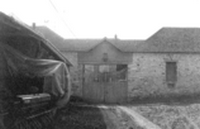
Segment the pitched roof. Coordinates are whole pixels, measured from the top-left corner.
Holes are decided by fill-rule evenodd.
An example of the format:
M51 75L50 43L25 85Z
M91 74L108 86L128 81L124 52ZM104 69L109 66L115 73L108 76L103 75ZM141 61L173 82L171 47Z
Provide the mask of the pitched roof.
M102 42L102 39L67 39L66 41L65 39L64 46L61 51L72 51L81 52L88 51L93 48L101 42Z
M31 37L37 40L41 41L41 42L49 52L50 52L58 59L63 61L69 65L71 65L71 64L59 51L55 46L42 37L37 33L33 30L27 25L11 17L4 14L5 13L0 12L0 31L4 33L0 33L0 37L2 38L12 36L24 36Z
M111 40L107 40L109 41L118 48L122 51L125 52L135 52L139 50L142 50L142 44L146 41L142 40L123 40L117 39L113 39Z
M147 47L143 48L143 51L152 52L200 52L200 28L178 28L166 27L162 28L144 42Z
M84 52L88 51L93 48L97 45L101 43L105 40L111 43L119 49L124 52L151 52L149 53L158 52L162 53L165 52L178 52L182 53L187 52L193 53L196 52L200 52L200 28L188 28L168 27L163 27L150 37L148 39L144 40L131 40L111 39L106 39L108 38L100 39L64 39L54 35L56 35L53 31L51 32L47 32L52 30L46 28L46 31L42 30L45 37L51 41L56 47L62 51L73 52Z
M64 38L59 35L47 27L45 26L38 26L34 28L36 29L35 30L42 36L47 40L52 43L57 47L62 48L63 46Z
M88 51L93 48L97 45L101 43L106 40L107 41L115 46L122 51L129 52L131 52L138 49L140 43L145 41L141 40L129 40L111 39L104 38L100 39L65 39L60 36L50 29L48 27L44 26L38 26L37 25L36 30L48 40L56 46L60 51L75 52L84 52Z
M200 52L200 28L188 28L168 27L163 27L150 37L148 39L144 40L128 40L112 39L108 39L108 41L112 43L114 45L121 50L125 52L158 52L162 53L167 52L186 53L193 53ZM78 44L78 50L86 51L87 50L96 44L97 44L97 40L91 40L89 43L88 40L75 40L73 41L69 40L65 40L66 45L67 44L73 44L71 48L70 46L68 47L74 50L76 50L73 48L77 48L76 44ZM100 44L100 39L99 42Z
M105 39L66 39L64 43L65 44L64 46L66 47L63 47L62 51L69 51L84 52L88 51L93 48L99 44L104 42L105 41L109 42L110 43L116 47L120 50L124 52L131 52L136 50L139 49L140 45L140 43L145 42L142 40L127 40L113 39L109 39L103 38Z

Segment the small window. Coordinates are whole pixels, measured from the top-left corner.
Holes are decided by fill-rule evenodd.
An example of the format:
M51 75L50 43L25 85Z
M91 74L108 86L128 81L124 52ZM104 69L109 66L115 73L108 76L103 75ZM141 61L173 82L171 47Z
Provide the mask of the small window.
M124 64L126 65L122 64L118 64L120 65L117 65L116 70L118 74L118 80L126 80L127 77L127 73L128 65Z
M109 72L110 70L110 66L108 65L100 65L99 68L99 72L102 73Z
M177 63L175 62L166 62L166 81L168 85L168 86L172 86L172 88L175 84L177 80Z
M91 73L94 72L94 65L85 65L85 70L86 74L87 72Z

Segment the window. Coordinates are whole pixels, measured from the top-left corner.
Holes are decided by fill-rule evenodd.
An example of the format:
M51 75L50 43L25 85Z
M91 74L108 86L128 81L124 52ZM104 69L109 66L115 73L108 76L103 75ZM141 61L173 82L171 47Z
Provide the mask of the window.
M85 65L84 76L87 80L87 81L100 82L98 83L105 82L111 82L126 81L127 77L127 75L128 65L126 64L111 65L113 64L109 65Z
M116 70L118 74L118 80L126 80L127 73L128 65L124 64L119 64L121 65L117 65Z
M174 86L177 80L177 63L175 62L166 62L166 81L169 86Z
M101 73L110 72L110 66L108 65L100 65L99 68L99 72Z

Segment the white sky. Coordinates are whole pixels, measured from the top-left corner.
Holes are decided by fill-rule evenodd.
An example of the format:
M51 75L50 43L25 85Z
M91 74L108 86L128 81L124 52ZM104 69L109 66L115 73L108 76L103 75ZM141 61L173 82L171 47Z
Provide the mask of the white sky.
M0 0L0 11L5 13L16 17L30 26L34 21L38 25L46 25L60 35L65 38L75 38L79 39L84 38L105 38L103 37L114 38L115 33L121 39L145 39L149 37L159 29L164 26L177 27L200 27L200 0L51 0L54 4L58 11L58 13L55 11L49 0ZM62 17L68 26L67 27L61 19ZM68 29L70 28L72 32ZM72 31L74 34L73 36Z

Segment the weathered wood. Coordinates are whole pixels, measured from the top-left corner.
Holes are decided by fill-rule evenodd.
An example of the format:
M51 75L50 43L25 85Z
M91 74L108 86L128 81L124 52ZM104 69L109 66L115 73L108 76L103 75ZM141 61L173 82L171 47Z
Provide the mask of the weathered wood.
M118 82L113 82L105 84L105 103L125 103L127 99L127 81L120 81Z
M104 85L100 83L86 83L84 84L83 93L84 99L85 99L91 102L96 103L100 103L104 102Z
M117 78L119 73L116 70L115 64L111 66L107 65L104 67L102 66L101 68L103 69L100 69L99 65L87 65L87 69L84 76L85 78L85 83L83 83L83 97L87 100L94 103L111 103L113 104L122 103L126 102L127 98L127 81L125 80L121 80ZM105 69L109 71L106 72L104 71ZM117 75L112 75L113 73L113 72Z

